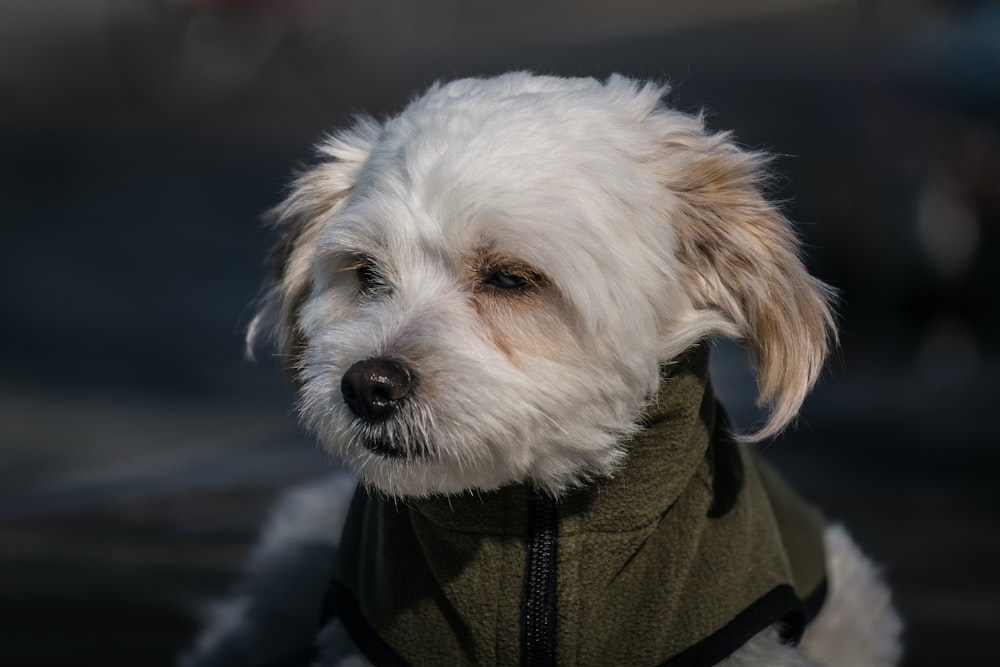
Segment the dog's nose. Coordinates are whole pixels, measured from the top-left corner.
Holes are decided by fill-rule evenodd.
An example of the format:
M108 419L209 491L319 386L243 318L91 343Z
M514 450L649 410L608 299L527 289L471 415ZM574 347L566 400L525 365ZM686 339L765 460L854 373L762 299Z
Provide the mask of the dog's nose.
M346 403L354 414L369 422L383 422L394 414L402 400L408 396L413 385L413 376L407 367L393 360L382 358L371 358L353 364L342 377L341 392Z

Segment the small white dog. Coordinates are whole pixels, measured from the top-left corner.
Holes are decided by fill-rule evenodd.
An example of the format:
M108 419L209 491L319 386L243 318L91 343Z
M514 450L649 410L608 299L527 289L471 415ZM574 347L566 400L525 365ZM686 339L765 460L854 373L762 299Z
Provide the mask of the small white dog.
M821 369L834 330L827 287L804 270L791 224L760 194L766 157L737 148L727 133L708 133L702 120L663 106L664 88L613 76L606 82L515 74L436 85L389 121L364 120L323 142L320 163L302 175L273 215L284 236L275 253L276 272L248 338L272 331L296 385L303 421L325 446L358 472L360 487L339 478L297 490L279 504L237 597L220 605L188 664L362 664L893 665L899 659L900 624L878 575L840 526L825 527L756 457L747 444L776 434L792 421ZM767 420L752 434L732 434L707 379L707 341L716 335L740 340L754 365Z

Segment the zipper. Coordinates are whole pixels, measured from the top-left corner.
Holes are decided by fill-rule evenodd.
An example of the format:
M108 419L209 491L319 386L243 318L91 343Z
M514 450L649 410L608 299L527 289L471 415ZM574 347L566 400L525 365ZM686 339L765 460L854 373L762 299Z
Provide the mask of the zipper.
M550 667L555 666L557 614L557 557L558 513L556 500L552 496L532 489L529 497L527 523L525 571L521 613L521 666L526 667Z

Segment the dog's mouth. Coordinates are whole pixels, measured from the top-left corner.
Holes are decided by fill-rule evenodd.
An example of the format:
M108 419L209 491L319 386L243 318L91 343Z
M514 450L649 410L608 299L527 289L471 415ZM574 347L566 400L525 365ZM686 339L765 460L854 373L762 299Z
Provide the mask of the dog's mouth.
M394 459L401 459L408 458L408 454L405 448L402 447L387 438L376 437L374 438L365 438L362 443L369 451L385 458Z

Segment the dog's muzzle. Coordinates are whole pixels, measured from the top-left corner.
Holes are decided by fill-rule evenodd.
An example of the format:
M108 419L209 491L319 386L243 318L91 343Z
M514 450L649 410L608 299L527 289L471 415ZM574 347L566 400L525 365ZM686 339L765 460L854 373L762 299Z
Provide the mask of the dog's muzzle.
M402 402L409 395L414 384L413 374L406 366L394 360L383 358L370 358L353 364L344 374L341 384L341 391L345 402L352 412L365 422L372 423L384 422L395 414Z

